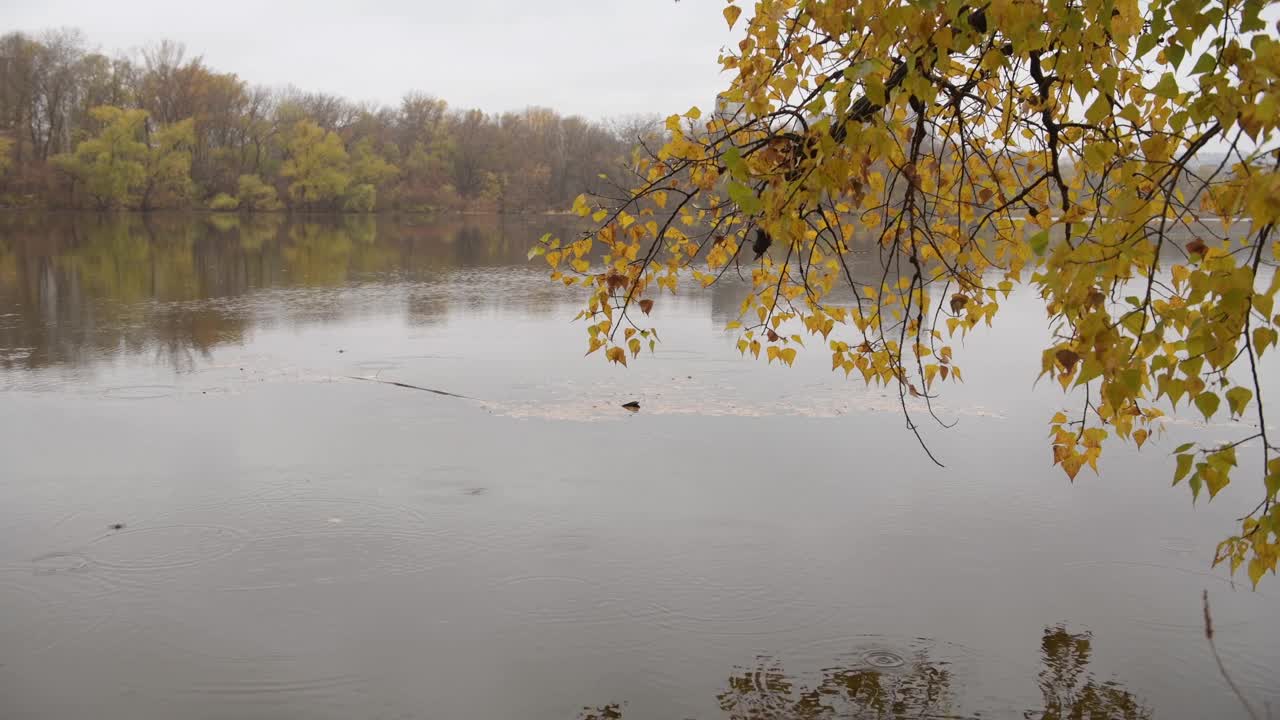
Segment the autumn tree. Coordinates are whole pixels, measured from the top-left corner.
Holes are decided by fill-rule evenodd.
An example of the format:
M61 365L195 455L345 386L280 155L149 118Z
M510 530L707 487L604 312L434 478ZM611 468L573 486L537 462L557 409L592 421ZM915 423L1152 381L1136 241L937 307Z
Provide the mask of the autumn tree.
M84 52L85 38L79 31L67 29L45 32L34 49L30 80L34 92L28 99L32 102L29 112L32 145L37 156L46 159L69 148L71 141L71 119L73 111L77 107L81 88L78 79L80 64Z
M103 126L97 135L78 144L72 153L55 156L54 163L72 179L73 184L92 197L98 209L127 206L136 188L146 180L148 148L141 138L148 113L143 110L104 106L92 109L92 117Z
M452 138L450 164L452 168L452 184L460 195L468 199L478 198L487 189L493 190L493 180L490 176L494 167L495 149L493 126L484 113L478 110L472 110L453 116L449 132Z
M24 33L9 33L0 38L0 56L5 60L0 65L0 125L14 141L13 154L15 164L22 164L35 154L35 129L32 114L34 98L37 94L35 74L35 55L39 44Z
M410 92L394 107L290 88L253 87L234 74L218 72L180 44L161 40L131 55L109 56L94 48L82 34L70 29L35 34L11 33L0 36L0 134L13 140L13 169L6 178L6 196L27 202L76 207L100 205L77 180L78 191L65 195L54 171L67 161L51 162L52 156L73 153L78 143L100 132L92 108L110 106L149 113L144 140L150 147L156 130L191 121L189 185L187 193L140 193L139 202L147 207L187 204L206 207L216 198L222 209L238 205L239 177L255 175L298 209L448 211L464 209L521 212L564 208L581 188L616 166L634 137L619 136L628 123L600 123L539 108L499 114L450 109L445 101L420 92ZM336 136L349 156L348 181L340 192L328 187L324 199L303 200L287 192L298 176L283 176L297 124L304 121ZM322 188L304 183L297 190L315 192Z
M192 182L190 175L195 138L193 119L188 119L159 128L150 134L144 158L144 170L140 193L140 207L145 210L152 209L159 202L172 205L186 200L193 193Z
M448 106L445 101L415 91L405 96L394 118L394 138L400 153L403 171L397 199L404 209L428 209L454 206L457 202L457 194L452 177L453 137L449 128Z
M144 110L102 106L92 109L91 116L102 125L97 135L79 143L72 153L55 156L54 163L72 179L73 185L90 195L99 209L137 205L142 209L151 209L162 203L179 204L191 194L191 147L193 142L192 123L188 120L148 131L148 113Z
M289 197L304 208L311 209L322 206L332 206L346 191L351 182L348 166L349 158L341 140L334 132L325 130L311 120L300 120L294 126L287 144L287 157L281 169L281 175L289 180Z
M365 137L355 144L351 154L350 173L352 180L348 195L344 202L344 209L365 212L373 211L377 206L378 190L399 175L399 169L384 158L371 137Z
M735 323L741 352L791 365L809 336L819 338L837 371L896 390L911 430L946 383L961 381L963 356L953 343L994 319L1016 284L1043 300L1053 338L1030 362L1068 393L1074 408L1049 417L1051 460L1073 478L1086 465L1095 470L1107 438L1144 445L1169 409L1189 405L1205 418L1236 417L1250 427L1229 443L1197 442L1177 447L1173 481L1212 498L1234 479L1242 452L1255 454L1257 506L1219 547L1215 561L1245 568L1255 585L1280 559L1280 450L1265 421L1259 362L1277 343L1275 222L1280 218L1280 42L1264 17L1275 17L1276 0L1007 0L922 3L915 0L759 0L751 13L731 0L723 14L741 40L719 60L731 79L714 111L667 118L665 144L637 151L631 164L632 186L577 200L576 210L596 222L593 233L564 243L549 237L532 252L546 255L555 280L590 289L584 308L588 349L622 365L657 339L647 316L665 291L711 284L734 267L749 276L752 288ZM869 251L881 261L874 275L852 271L854 251Z
M238 207L249 212L274 210L279 208L279 202L276 189L265 183L256 175L241 175L238 180L237 187Z

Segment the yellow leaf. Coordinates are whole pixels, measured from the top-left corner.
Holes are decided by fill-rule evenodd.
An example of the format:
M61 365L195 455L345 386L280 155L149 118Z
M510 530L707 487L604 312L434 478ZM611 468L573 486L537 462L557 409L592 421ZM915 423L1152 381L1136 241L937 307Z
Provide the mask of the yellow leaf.
M1276 329L1264 327L1259 327L1254 329L1252 337L1255 351L1260 357L1269 346L1276 345L1278 334Z
M1248 574L1252 583L1255 588L1267 569L1265 562L1260 558L1256 557L1250 560L1248 567Z
M784 348L779 353L780 359L789 366L792 366L798 352L793 348Z
M1073 482L1084 463L1084 458L1080 455L1072 455L1062 459L1061 464L1064 471Z
M723 14L731 30L732 29L741 13L741 9L733 5L730 5L724 9Z
M625 352L622 347L611 347L606 352L606 357L609 361L618 363L624 366L627 366L627 360Z

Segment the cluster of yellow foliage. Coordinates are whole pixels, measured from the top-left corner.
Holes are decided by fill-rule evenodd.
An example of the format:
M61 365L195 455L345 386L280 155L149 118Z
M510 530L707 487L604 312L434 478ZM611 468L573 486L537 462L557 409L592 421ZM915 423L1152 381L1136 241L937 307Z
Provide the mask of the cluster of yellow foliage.
M1256 432L1228 446L1178 448L1175 481L1214 495L1229 481L1241 444L1262 455L1263 496L1236 536L1221 543L1217 559L1246 569L1254 584L1280 559L1280 459L1267 434L1257 364L1277 342L1275 224L1280 218L1280 42L1267 21L1278 2L1268 0L758 0L750 17L732 0L723 14L742 40L719 61L733 79L714 114L692 109L668 120L666 145L632 157L637 184L624 200L582 196L574 210L596 222L595 231L566 245L548 236L532 253L545 255L556 281L587 287L588 348L621 365L657 340L656 329L635 324L637 306L648 316L660 291L714 283L727 269L749 264L753 291L742 305L740 350L791 364L805 334L821 336L831 349L833 368L898 388L900 396L929 399L939 383L963 379L948 340L994 318L1015 284L1029 284L1044 300L1055 340L1042 354L1042 371L1069 390L1082 388L1083 409L1051 418L1052 458L1071 478L1086 464L1094 468L1108 436L1146 443L1166 407L1189 401L1208 419L1222 411L1254 419ZM874 273L853 267L859 251L880 256Z

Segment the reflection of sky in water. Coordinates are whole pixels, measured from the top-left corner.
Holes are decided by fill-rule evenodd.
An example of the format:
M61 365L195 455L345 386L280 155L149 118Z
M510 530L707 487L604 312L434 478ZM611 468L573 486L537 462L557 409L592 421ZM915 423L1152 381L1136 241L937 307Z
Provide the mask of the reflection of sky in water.
M1109 447L1101 480L1086 472L1073 485L1049 466L1045 420L1064 402L1055 385L1036 382L1044 310L1024 291L1004 305L995 328L977 330L955 350L967 382L943 387L935 409L951 430L924 421L926 438L947 469L933 468L903 426L897 394L829 372L829 353L816 337L791 370L741 358L723 324L737 313L741 284L659 299L653 315L665 342L624 370L583 355L585 334L572 298L525 262L527 247L552 221L282 223L280 218L206 220L62 217L33 225L15 215L0 222L0 453L7 459L0 483L0 648L20 647L18 658L0 657L0 692L22 717L62 717L92 697L106 718L198 717L216 702L221 716L418 717L427 706L448 717L573 717L585 705L625 701L625 717L748 717L755 708L803 718L867 707L869 657L903 657L877 685L913 713L1011 715L1134 702L1158 717L1204 717L1238 712L1202 643L1199 590L1211 589L1223 655L1251 697L1279 701L1274 593L1235 589L1206 560L1254 493L1235 488L1193 510L1184 488L1168 489L1172 446L1206 430L1191 416L1179 417L1141 452ZM368 376L466 395L475 402L349 379ZM1223 422L1206 431L1226 440L1243 429Z

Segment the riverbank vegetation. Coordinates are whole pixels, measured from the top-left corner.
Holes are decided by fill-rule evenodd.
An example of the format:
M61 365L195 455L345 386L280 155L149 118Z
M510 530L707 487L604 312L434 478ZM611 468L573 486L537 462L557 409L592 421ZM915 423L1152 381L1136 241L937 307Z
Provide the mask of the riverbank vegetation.
M109 56L93 49L83 34L69 29L33 35L13 33L0 37L0 206L101 209L201 208L255 212L277 210L334 211L535 212L565 209L583 188L599 183L598 175L615 166L639 137L654 131L658 124L640 116L599 123L541 107L499 114L449 107L446 101L420 92L409 93L394 107L352 101L320 93L258 87L231 73L218 72L174 43L161 42L132 56Z

